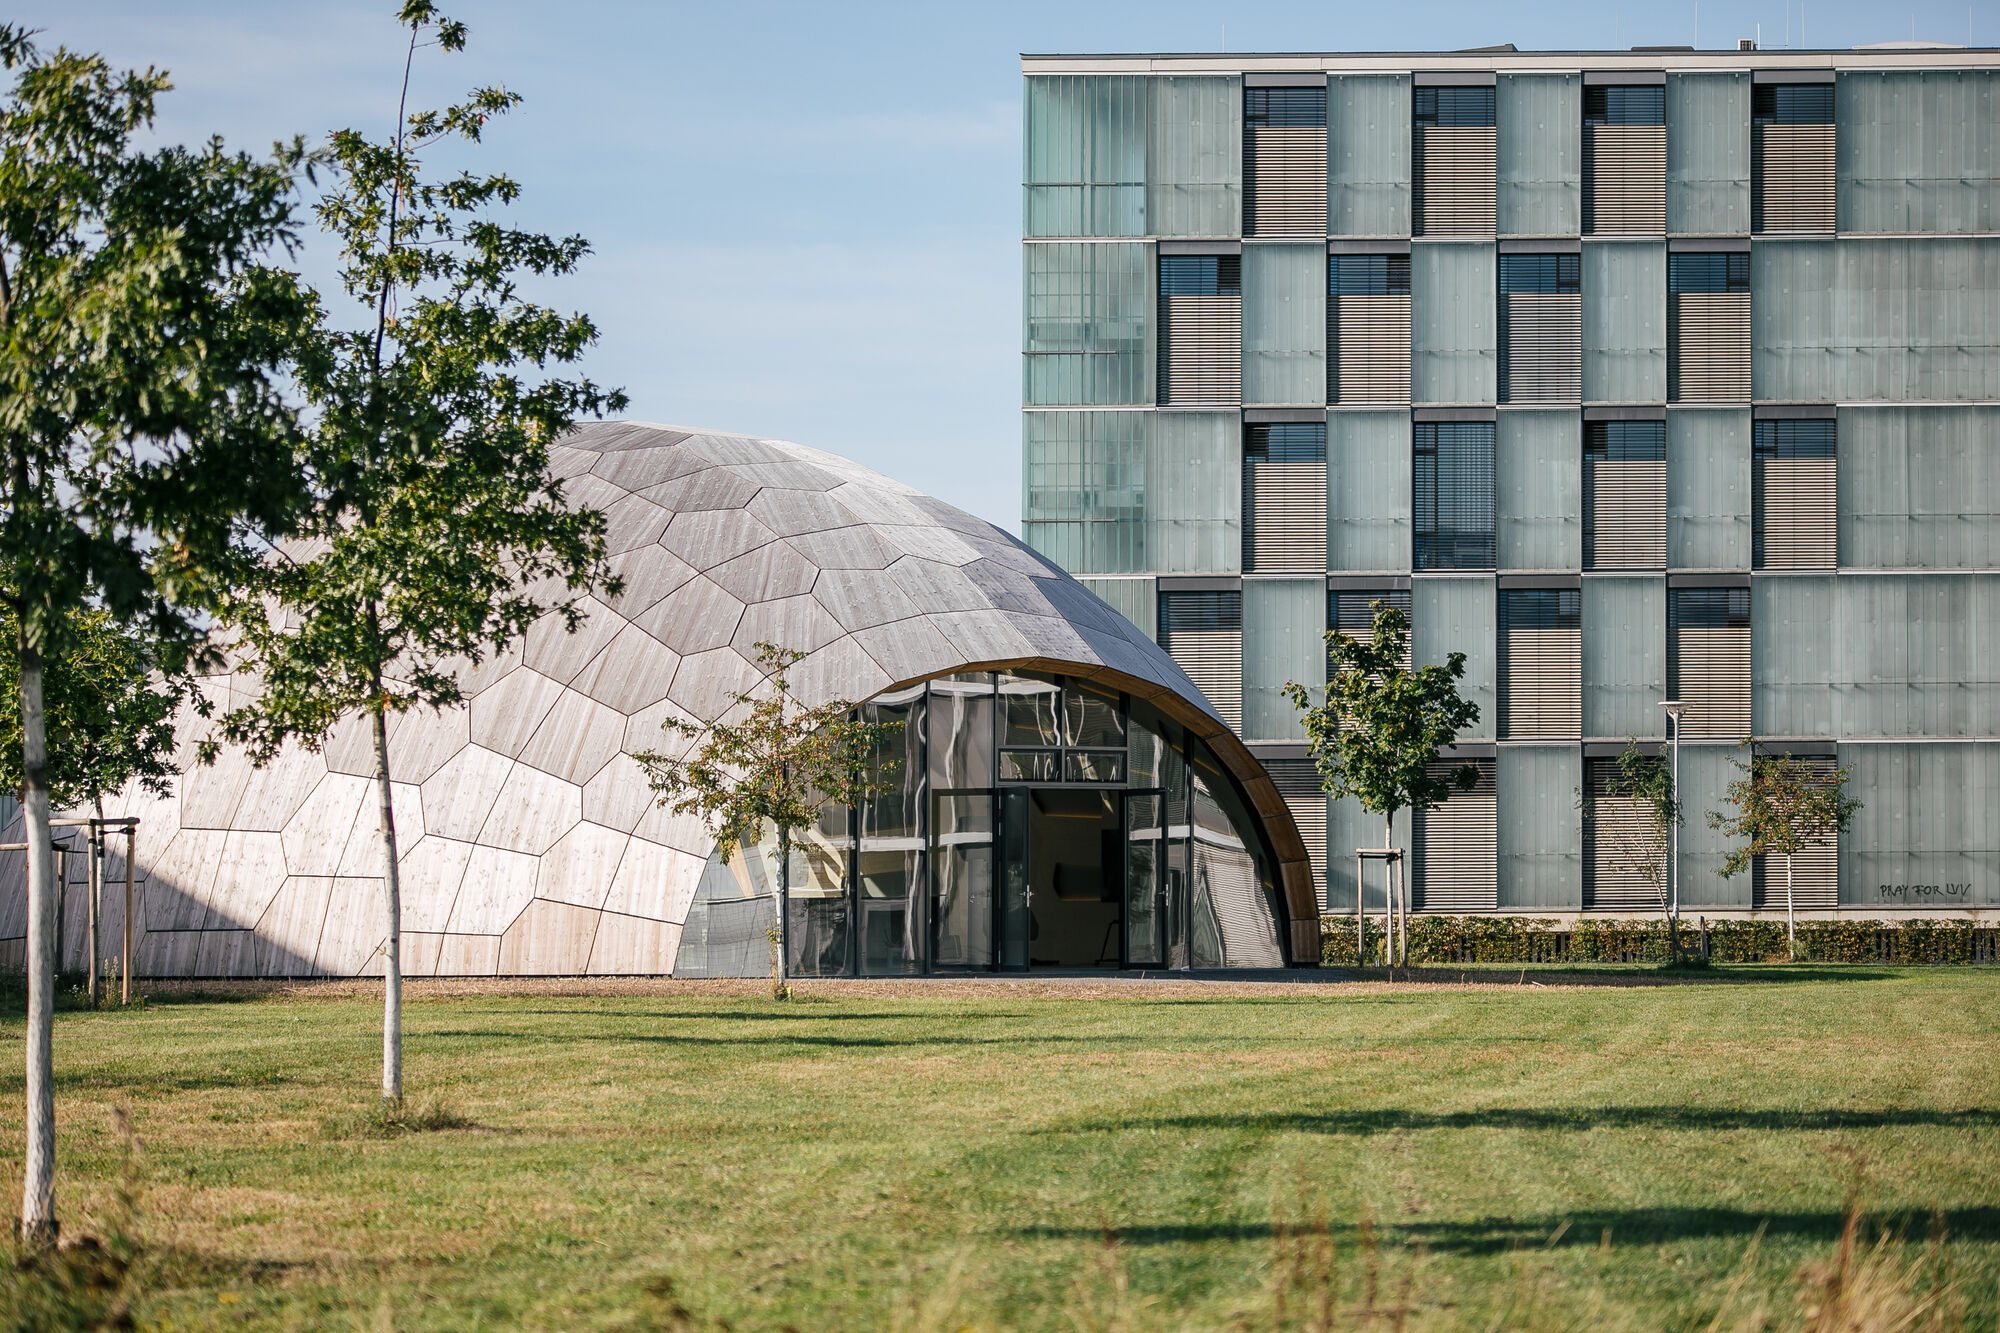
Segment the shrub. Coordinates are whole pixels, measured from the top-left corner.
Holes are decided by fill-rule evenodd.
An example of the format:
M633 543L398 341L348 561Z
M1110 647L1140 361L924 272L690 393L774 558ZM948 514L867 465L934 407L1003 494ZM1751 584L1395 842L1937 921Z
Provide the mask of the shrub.
M1668 963L1670 956L1667 923L1662 919L1582 919L1569 924L1526 916L1422 916L1410 918L1410 956L1412 964L1520 963ZM1897 964L1963 964L2000 962L2000 930L1966 921L1920 918L1903 921L1851 920L1803 922L1797 929L1798 962ZM1706 922L1709 959L1719 963L1760 963L1786 960L1788 943L1782 922L1718 920ZM1322 963L1352 967L1356 961L1355 923L1349 914L1322 917ZM1682 948L1696 949L1700 932L1698 922L1682 917ZM1371 953L1379 940L1380 919L1369 920Z

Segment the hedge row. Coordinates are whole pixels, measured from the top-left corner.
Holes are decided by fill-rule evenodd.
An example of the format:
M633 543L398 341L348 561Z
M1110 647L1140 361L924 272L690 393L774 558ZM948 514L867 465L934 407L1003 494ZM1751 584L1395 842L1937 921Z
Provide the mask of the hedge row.
M1663 919L1582 921L1560 924L1535 918L1425 915L1410 918L1410 960L1426 964L1510 963L1666 962L1670 955L1667 924ZM1825 963L1960 964L2000 962L2000 929L1951 920L1915 919L1906 921L1848 920L1802 922L1797 929L1797 960ZM1707 923L1707 950L1712 961L1744 963L1787 960L1786 927L1781 922L1722 920ZM1353 916L1331 915L1322 918L1322 961L1327 964L1356 964L1357 934ZM1367 954L1369 962L1381 962L1381 918L1368 920ZM1702 938L1694 920L1682 917L1683 950L1697 951Z

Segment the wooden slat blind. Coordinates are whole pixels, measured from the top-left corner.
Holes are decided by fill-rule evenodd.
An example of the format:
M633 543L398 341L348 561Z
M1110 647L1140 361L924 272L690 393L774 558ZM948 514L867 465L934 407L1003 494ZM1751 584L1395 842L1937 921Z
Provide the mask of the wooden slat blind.
M1669 590L1670 693L1689 707L1681 725L1685 737L1741 737L1751 734L1751 632L1749 588L1728 588L1675 588Z
M1427 236L1492 236L1497 231L1495 130L1491 127L1417 126L1414 164L1416 211L1415 234Z
M1742 252L1676 253L1669 255L1669 398L1676 401L1747 401L1751 393L1749 254Z
M1577 402L1581 397L1581 295L1567 294L1508 293L1501 295L1500 400L1508 403Z
M1662 569L1666 562L1665 422L1661 421L1586 422L1584 470L1584 565L1592 569Z
M1838 906L1838 838L1811 841L1792 857L1793 907L1800 911L1835 910ZM1753 909L1783 911L1786 906L1786 859L1779 855L1766 855L1753 858ZM1800 759L1806 766L1829 776L1838 765L1831 756L1810 756Z
M1325 86L1318 87L1246 88L1243 144L1244 234L1252 236L1325 236L1327 228L1327 106Z
M1828 419L1762 420L1755 423L1753 487L1755 567L1766 569L1832 569L1837 564L1837 527L1835 421Z
M1328 400L1333 403L1407 403L1410 399L1411 327L1410 262L1408 255L1356 255L1330 255L1327 310Z
M1364 590L1343 589L1329 592L1327 622L1328 628L1364 642L1372 641L1373 631L1374 605L1377 601L1402 611L1407 619L1412 609L1412 595L1408 589ZM1406 640L1401 665L1408 670L1411 661L1408 641ZM1331 661L1329 657L1329 679L1331 675Z
M1254 424L1246 428L1243 469L1243 566L1247 572L1323 572L1327 562L1327 533L1325 427L1323 423Z
M1242 681L1241 591L1226 591L1163 591L1159 594L1158 641L1233 730L1241 727Z
M1241 256L1161 256L1158 307L1158 402L1170 405L1202 404L1233 405L1241 399Z
M1325 906L1328 856L1328 797L1322 788L1320 775L1311 759L1266 759L1264 766L1292 815L1309 854L1318 903Z
M1618 125L1586 125L1584 132L1585 160L1584 195L1585 229L1594 234L1662 234L1665 230L1665 167L1666 145L1664 125Z
M1583 905L1587 910L1658 911L1665 909L1665 841L1641 801L1610 794L1617 763L1616 759L1587 759L1584 847L1586 861Z
M1836 139L1833 83L1758 85L1752 91L1753 231L1832 233L1836 228Z
M1478 770L1478 781L1470 791L1454 791L1442 805L1421 813L1414 823L1416 872L1413 876L1414 909L1427 912L1487 911L1497 908L1497 804L1494 760L1435 760L1429 767L1430 775L1442 778L1469 764Z
M1578 737L1581 732L1581 672L1580 591L1573 589L1504 589L1499 593L1502 651L1500 655L1501 737L1508 739L1561 739Z

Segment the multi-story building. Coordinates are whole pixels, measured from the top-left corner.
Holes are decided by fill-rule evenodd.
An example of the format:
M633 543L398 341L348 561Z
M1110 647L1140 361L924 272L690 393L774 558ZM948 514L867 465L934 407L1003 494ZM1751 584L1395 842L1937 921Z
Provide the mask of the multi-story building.
M1745 742L1846 767L1861 809L1847 835L1798 859L1802 909L2000 908L2000 51L1894 44L1855 49L1026 57L1024 412L1025 537L1158 639L1267 763L1307 835L1327 908L1353 906L1356 846L1381 846L1382 830L1356 808L1320 797L1283 685L1323 679L1325 629L1363 630L1378 598L1409 608L1417 661L1464 651L1481 720L1455 758L1477 763L1481 783L1405 828L1419 909L1569 911L1648 909L1660 892L1621 852L1637 813L1604 793L1608 765L1633 737L1655 746L1668 735L1662 700L1682 700L1680 902L1705 912L1783 908L1783 870L1724 879L1725 842L1704 816L1722 807Z

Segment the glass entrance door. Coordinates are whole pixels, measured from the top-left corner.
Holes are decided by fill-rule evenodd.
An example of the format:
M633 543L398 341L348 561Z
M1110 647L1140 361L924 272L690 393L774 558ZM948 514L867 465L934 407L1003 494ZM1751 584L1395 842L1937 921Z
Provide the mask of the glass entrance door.
M1033 926L1032 907L1033 897L1030 837L1031 791L1024 787L1010 787L1001 789L999 902L996 915L998 967L1002 970L1028 970Z
M1124 796L1124 882L1123 886L1124 962L1127 967L1159 967L1164 961L1165 826L1163 793L1156 791L1130 791Z

